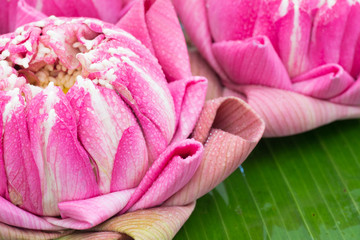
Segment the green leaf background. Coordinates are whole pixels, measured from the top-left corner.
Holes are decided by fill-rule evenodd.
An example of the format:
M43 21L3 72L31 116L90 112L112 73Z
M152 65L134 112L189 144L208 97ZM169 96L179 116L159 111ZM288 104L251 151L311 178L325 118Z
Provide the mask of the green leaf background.
M360 239L360 120L348 120L334 123L313 131L290 137L267 139L263 139L243 165L226 180L209 193L198 200L195 210L190 218L176 236L175 240L214 239L306 239Z

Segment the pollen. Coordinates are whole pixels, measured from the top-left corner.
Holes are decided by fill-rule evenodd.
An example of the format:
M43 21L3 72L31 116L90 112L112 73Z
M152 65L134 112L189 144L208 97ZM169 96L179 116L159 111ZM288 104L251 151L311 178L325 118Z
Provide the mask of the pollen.
M51 82L53 82L55 86L56 86L60 87L65 94L66 94L71 87L75 84L77 76L81 75L81 67L80 67L76 69L67 69L63 64L62 66L61 62L57 62L56 64L48 65L46 65L35 73L36 78L32 81L29 83L43 88L45 88Z

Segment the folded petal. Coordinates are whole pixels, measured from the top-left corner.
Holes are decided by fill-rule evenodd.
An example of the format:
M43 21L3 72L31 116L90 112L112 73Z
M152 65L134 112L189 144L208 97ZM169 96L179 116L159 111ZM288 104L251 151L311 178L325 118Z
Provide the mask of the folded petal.
M233 82L239 84L255 84L285 89L291 89L291 82L285 68L275 50L267 37L263 36L258 36L242 41L230 41L215 43L213 47L214 54L218 62L221 62L222 67L231 80Z
M16 206L0 196L0 208L1 212L0 217L0 223L2 223L13 226L21 228L37 230L54 231L59 230L63 230L63 228L51 224L42 218L35 215ZM0 230L0 237L2 232Z
M93 229L95 230L100 231L114 231L124 233L135 239L159 240L158 239L168 240L172 239L189 217L195 207L195 203L192 203L186 206L160 207L143 210L139 210L134 212L126 213L120 216L111 219Z
M129 210L134 211L138 209L150 208L159 205L166 200L184 186L192 177L199 165L200 164L203 151L202 145L198 142L192 139L187 139L180 142L170 145L159 157L150 168L139 185L126 206L120 213L123 213Z
M310 96L321 99L328 99L336 96L342 93L347 89L354 83L354 79L339 65L335 64L327 64L311 70L293 79L292 79L294 91L301 93L305 95Z
M104 231L100 232L88 232L74 233L57 239L60 240L94 240L92 239L101 240L130 240L130 238L125 234L120 233L116 232L108 231Z
M197 77L192 77L190 78L176 81L169 84L169 88L174 100L177 123L177 127L172 142L180 141L187 138L193 130L202 109L205 99L206 92L207 82L205 78Z
M34 239L41 240L56 239L62 236L67 235L72 231L51 232L35 231L18 228L7 225L0 222L0 237L1 239L12 240L21 240Z
M59 203L60 212L62 219L57 218L47 217L46 219L49 223L66 228L77 229L88 229L97 225L113 216L121 210L126 204L129 200L135 189L130 189L122 191L110 193L95 197L82 200L63 202Z
M138 183L145 173L148 165L147 151L145 141L140 128L131 110L114 90L95 85L91 80L78 77L76 84L70 90L66 96L72 107L76 113L78 129L78 136L87 153L91 156L96 166L99 186L102 193L109 193L112 184L117 186L112 190L120 190L133 187ZM129 179L129 184L120 184L121 179L127 176L126 172L139 174L131 178L134 183ZM129 150L125 156L126 143L132 143L131 152L138 152L134 155L131 155ZM119 171L125 174L119 177ZM118 170L112 171L116 168L120 168L124 170ZM122 135L131 127L124 136ZM130 167L127 170L126 166ZM115 174L114 178L111 177Z
M77 138L77 128L75 116L70 105L61 89L50 83L47 88L33 98L28 106L28 122L32 153L34 157L36 166L38 168L41 183L43 215L48 216L55 216L60 213L57 206L58 202L82 199L92 197L98 195L99 191L95 176L88 155L82 147Z
M330 100L331 102L340 104L357 106L360 105L360 75L359 78L345 91L341 94L335 97Z
M257 86L244 86L238 88L238 91L245 95L249 104L264 120L266 124L265 137L273 137L291 135L310 130L338 119L356 118L360 117L360 108L337 104L317 99L293 92L284 90Z
M30 144L29 132L26 119L25 103L23 98L20 93L19 88L5 92L1 92L0 99L2 103L5 103L4 109L0 113L2 114L3 132L3 154L2 154L7 181L7 191L9 195L8 198L12 203L30 212L41 215L43 212L42 207L42 189L41 189L39 172L37 168L31 151Z
M206 100L208 100L216 98L221 97L222 87L220 83L220 80L216 74L201 56L198 51L189 51L190 62L192 75L195 76L204 76L208 81L207 91L206 96Z
M205 151L200 165L190 182L185 185L182 189L165 202L165 205L183 205L191 202L207 193L232 173L246 158L256 145L262 136L265 127L264 123L256 113L242 100L235 98L219 98L206 102L206 103L194 131L193 137L205 145Z

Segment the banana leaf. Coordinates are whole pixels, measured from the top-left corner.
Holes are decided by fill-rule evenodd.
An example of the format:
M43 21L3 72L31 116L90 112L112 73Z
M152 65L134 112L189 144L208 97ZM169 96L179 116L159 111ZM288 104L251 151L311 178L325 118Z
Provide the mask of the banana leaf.
M291 137L268 139L263 139L245 163L226 180L209 193L198 200L195 210L190 218L176 236L176 240L217 239L290 239L294 240L313 239L360 239L360 120L351 120L334 123L312 131Z

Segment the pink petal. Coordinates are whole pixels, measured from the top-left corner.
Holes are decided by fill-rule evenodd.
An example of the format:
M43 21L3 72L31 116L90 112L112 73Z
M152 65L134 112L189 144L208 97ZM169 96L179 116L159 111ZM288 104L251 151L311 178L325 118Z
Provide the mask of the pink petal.
M294 91L316 98L323 99L328 99L336 96L343 92L351 86L354 82L354 80L340 65L334 64L327 64L311 70L293 79L292 78Z
M259 141L263 133L265 127L264 123L254 111L246 103L239 99L235 98L219 98L206 102L200 117L193 134L194 138L201 142L205 145L205 151L200 165L190 182L185 185L182 189L165 202L165 205L182 205L191 202L207 193L227 177L243 162Z
M342 39L340 56L339 63L348 72L353 76L357 76L360 72L360 59L359 55L360 47L360 2L354 2L356 3L350 6L350 10L347 17L347 23L344 32L344 38Z
M0 224L5 223L3 224L11 225L15 227L23 228L27 229L40 230L50 231L63 230L63 228L53 225L48 222L42 218L29 212L17 207L17 206L1 197L0 198L0 208L1 212L0 217ZM2 232L0 230L0 237Z
M144 44L154 55L154 50L151 38L150 36L145 18L145 13L144 2L141 0L137 1L134 1L134 3L129 10L119 21L119 22L115 25L122 29L130 33L139 40L140 40L142 44Z
M36 9L32 6L28 4L26 0L19 0L16 11L17 11L16 17L15 28L11 30L13 30L18 27L28 23L38 21L47 17L47 15ZM30 4L35 4L35 1L30 1L29 0Z
M170 0L156 0L146 12L146 22L155 52L155 54L164 72L167 77L168 81L172 81L185 78L191 76L188 53L187 55L187 48L183 34L177 17L173 6Z
M205 99L206 92L207 82L205 78L195 77L190 78L169 83L169 88L173 96L177 121L177 128L172 141L173 142L179 141L187 138L193 130L202 109Z
M360 108L336 104L326 101L320 100L302 95L294 92L278 89L256 86L245 86L237 88L239 89L237 90L247 96L247 101L250 105L264 120L266 124L265 137L270 137L285 136L304 132L339 119L356 118L360 117Z
M208 80L208 84L206 96L206 100L208 100L216 98L221 97L222 87L220 83L220 80L216 74L201 56L198 51L189 51L190 62L191 66L191 71L193 76L204 76Z
M52 224L66 228L77 229L87 229L97 225L113 216L121 210L126 204L129 200L134 191L133 188L129 190L125 190L123 191L110 193L96 197L83 200L64 202L59 203L59 207L62 219L48 217L46 220Z
M125 130L119 143L115 158L114 165L112 173L111 186L111 192L115 191L119 191L125 189L133 188L137 186L145 174L148 168L148 164L147 151L144 139L142 134L138 127L132 126Z
M180 142L170 145L159 157L150 168L139 185L126 206L120 213L123 213L129 210L134 211L138 209L150 208L159 205L183 187L192 177L200 163L203 149L200 143L192 139L187 139Z
M25 102L23 98L20 94L19 89L15 89L7 92L0 97L2 103L5 99L6 103L2 112L3 132L3 158L7 181L7 190L9 195L7 198L14 204L28 211L39 215L43 214L42 205L42 193L40 183L39 173L30 149L30 142L26 118ZM8 96L11 98L7 100Z
M114 231L124 233L135 239L154 239L171 240L179 230L189 217L195 206L195 202L186 206L160 207L148 209L127 213L117 217L115 217L104 223L96 227L95 230L100 231Z
M211 48L212 44L212 38L208 22L207 9L206 10L205 0L172 0L172 1L177 12L185 29L191 40L196 46L199 51L220 76L223 79L227 79L225 74L217 62L214 56Z
M268 38L264 36L260 36L241 41L229 41L217 43L213 45L214 54L218 62L220 62L222 67L231 80L235 83L240 84L256 84L286 89L291 89L291 83L288 75L280 59L271 44Z
M88 155L82 147L77 139L77 129L75 116L65 95L59 88L50 84L45 90L35 96L28 105L28 122L31 145L31 149L39 172L43 197L43 214L49 216L59 215L59 211L57 206L58 202L82 199L96 196L99 192L95 177Z
M14 30L15 28L16 8L18 0L10 1L6 1L2 0L4 1L0 1L0 34L2 34L10 32Z
M261 6L261 0L226 1L208 0L207 3L208 15L208 19L212 35L215 41L217 42L229 40L242 40L249 37L252 37L259 9Z
M133 182L138 183L146 171L148 162L146 145L139 126L131 110L117 94L114 90L94 85L92 80L79 78L76 83L67 94L67 98L76 113L78 126L78 136L82 144L95 163L99 179L98 180L101 193L109 193L112 184L116 190L120 190L136 186ZM124 162L130 166L128 170L125 165L120 166L125 169L119 172L124 174L128 171L139 174L128 181L130 185L125 184L121 179L127 176L119 176L112 171L115 167ZM124 148L123 144L131 143L134 150L136 149L137 155L128 155L130 152L125 155L119 156L119 151L124 153ZM132 137L124 141L123 137ZM112 178L112 173L119 179ZM127 134L123 136L125 130Z

